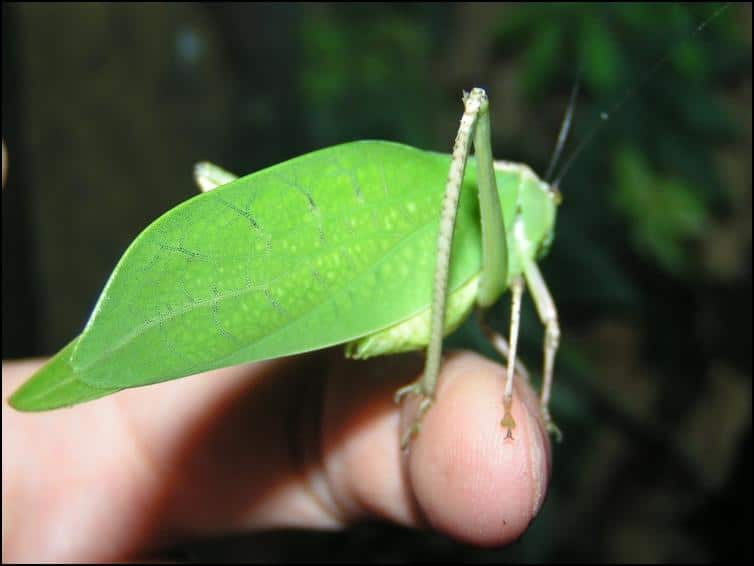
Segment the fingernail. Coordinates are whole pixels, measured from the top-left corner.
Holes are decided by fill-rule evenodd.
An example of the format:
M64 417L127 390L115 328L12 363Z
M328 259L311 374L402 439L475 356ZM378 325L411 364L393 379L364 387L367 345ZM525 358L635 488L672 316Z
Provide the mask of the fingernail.
M551 459L551 451L549 437L545 431L539 410L539 401L531 391L524 391L525 387L518 387L519 398L523 399L526 408L529 421L527 425L529 454L529 469L531 474L533 491L532 504L532 517L536 516L543 504L546 495L549 482Z

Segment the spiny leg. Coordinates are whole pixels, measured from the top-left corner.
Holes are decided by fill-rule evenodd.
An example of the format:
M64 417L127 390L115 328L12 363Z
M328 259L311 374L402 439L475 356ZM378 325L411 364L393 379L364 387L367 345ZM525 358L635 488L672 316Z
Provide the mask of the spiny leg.
M511 307L510 336L510 349L507 364L507 372L503 404L504 412L501 424L507 431L506 438L513 439L512 432L516 425L512 415L512 392L520 319L521 300L524 284L523 280L520 276L516 276L511 283L512 300Z
M510 347L507 340L493 328L487 324L484 318L484 311L478 310L478 321L481 329L492 346L501 356L507 364L510 354ZM527 382L530 382L529 371L518 357L515 360L515 370L518 375Z
M482 308L493 304L504 288L507 277L507 252L504 227L495 178L491 148L488 102L484 89L475 88L463 98L465 108L454 145L450 167L443 200L437 243L436 263L431 308L430 335L424 372L417 381L397 391L395 398L398 403L406 394L413 393L421 398L419 408L411 424L402 437L401 447L405 448L413 435L419 432L421 420L433 402L440 367L452 239L461 187L473 134L478 168L478 178L482 233L482 268L477 301Z
M528 287L534 300L541 321L545 327L543 380L540 401L541 413L548 431L553 434L559 443L562 439L562 433L552 420L549 410L549 403L552 385L555 355L559 344L560 332L556 307L548 288L535 262L527 260L524 265L524 272Z
M447 286L452 238L461 186L472 136L476 123L480 105L477 97L468 96L464 98L465 109L454 144L451 163L442 204L437 244L436 261L431 308L430 337L427 350L425 366L422 376L416 381L398 390L395 395L395 402L400 403L403 397L412 393L417 395L422 399L412 422L403 435L400 448L406 448L412 436L419 433L421 420L433 402L441 359L441 354Z

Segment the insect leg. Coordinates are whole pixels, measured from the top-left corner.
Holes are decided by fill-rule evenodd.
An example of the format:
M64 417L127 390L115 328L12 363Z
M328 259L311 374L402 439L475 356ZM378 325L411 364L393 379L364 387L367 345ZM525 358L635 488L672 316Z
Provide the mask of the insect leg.
M238 177L216 165L208 162L200 162L195 165L194 170L194 179L199 187L201 192L207 192L220 186L236 180Z
M506 362L509 360L510 347L507 340L487 323L484 319L484 311L479 309L477 313L480 327L485 336L491 345ZM526 381L530 382L529 371L518 357L515 361L515 370L518 375Z
M543 381L540 400L541 413L546 425L548 432L553 433L559 442L562 438L562 433L553 422L548 408L553 378L554 359L559 344L560 332L556 307L548 288L535 262L527 260L524 265L524 272L528 287L534 300L540 319L545 327L544 350L544 360Z
M516 276L511 283L512 302L511 307L510 338L510 350L507 359L507 373L505 389L503 401L504 413L501 425L508 430L505 438L513 438L512 434L512 430L516 425L511 412L512 406L512 391L520 318L521 300L524 284L523 280L520 276Z

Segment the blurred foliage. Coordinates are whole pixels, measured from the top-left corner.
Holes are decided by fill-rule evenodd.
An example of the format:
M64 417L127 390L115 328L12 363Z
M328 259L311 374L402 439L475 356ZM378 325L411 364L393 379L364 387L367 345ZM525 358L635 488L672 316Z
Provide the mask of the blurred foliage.
M416 139L419 146L429 143L428 127L431 105L426 97L426 86L431 80L431 74L424 64L434 39L426 27L416 24L428 13L415 6L416 21L412 21L397 9L383 8L383 17L375 18L361 7L355 5L336 10L313 10L302 25L300 43L303 60L298 85L315 146L332 139L380 139L387 137ZM366 108L384 108L393 110L391 119L387 122L385 112L361 111Z
M656 175L640 153L628 148L615 155L615 174L617 185L613 194L613 203L627 219L631 232L632 242L637 252L671 274L681 274L685 258L682 244L689 239L701 235L706 226L706 209L700 199L695 197L691 187L681 181ZM694 277L693 272L687 276Z
M543 510L518 545L481 552L433 535L373 523L341 534L278 533L188 548L189 558L330 561L749 561L751 551L751 4L730 6L698 33L694 31L722 4L614 3L590 4L219 4L205 5L3 5L3 55L6 80L3 84L3 133L11 154L9 188L3 194L3 356L50 353L80 329L104 280L127 243L160 212L194 194L190 174L193 162L206 157L241 174L323 146L361 138L382 138L449 152L461 113L461 90L483 85L491 97L494 154L545 172L573 82L582 81L570 139L556 176L565 172L555 243L541 266L559 309L564 341L558 359L552 411L566 439L554 449L553 482ZM528 299L522 316L521 355L536 376L541 355L542 328ZM492 353L471 322L449 341ZM490 314L494 324L507 329L506 300Z

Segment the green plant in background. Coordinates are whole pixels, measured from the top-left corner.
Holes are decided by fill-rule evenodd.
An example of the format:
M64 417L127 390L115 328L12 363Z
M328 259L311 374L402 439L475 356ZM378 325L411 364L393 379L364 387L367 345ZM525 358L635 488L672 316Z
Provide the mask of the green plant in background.
M302 64L298 80L305 120L315 145L320 145L331 139L377 139L413 140L414 145L424 147L429 146L432 110L436 107L437 93L426 87L433 71L426 66L436 31L416 22L432 18L433 10L412 5L413 18L407 17L405 11L386 6L380 18L372 18L370 13L355 5L344 5L339 10L313 9L301 26L300 44Z
M615 4L596 12L592 6L550 5L544 10L523 7L502 23L498 31L500 46L523 40L525 65L521 90L537 102L562 78L562 58L570 59L582 77L587 95L581 117L609 114L611 124L601 132L600 151L589 151L601 160L590 179L568 179L575 191L591 192L587 197L608 206L573 207L603 215L606 209L616 211L628 228L631 243L637 253L670 274L679 275L691 267L686 245L703 233L706 217L722 204L714 157L699 140L735 136L737 129L722 109L720 100L710 86L718 74L740 63L742 45L738 43L733 17L715 18L713 25L689 38L702 21L721 10L721 5L635 5ZM586 134L584 120L576 126L577 138ZM658 169L660 165L675 172L671 176ZM632 99L639 88L647 91ZM683 85L683 97L678 94L679 83ZM537 18L541 25L531 25L532 18Z
M611 194L613 203L627 219L631 228L630 238L635 248L642 256L655 263L663 270L676 275L682 274L687 259L683 244L691 239L701 235L707 225L707 214L703 203L695 196L697 192L689 184L676 179L663 177L653 172L640 152L627 148L616 155L615 174L618 184Z

